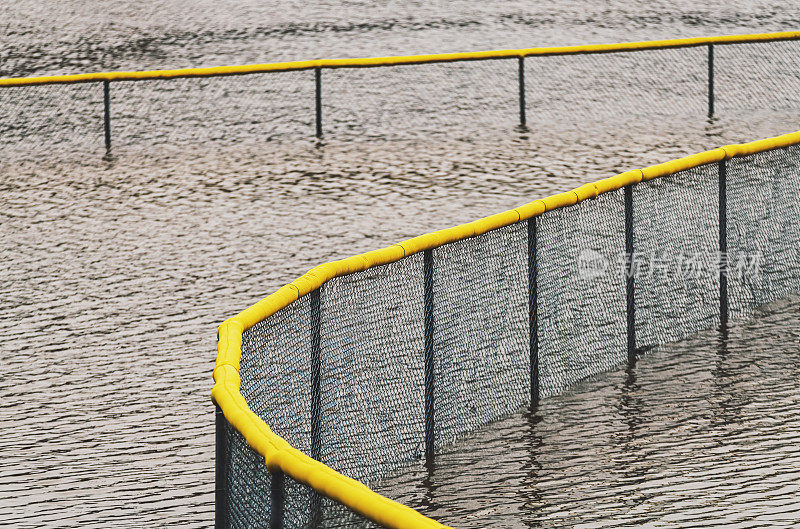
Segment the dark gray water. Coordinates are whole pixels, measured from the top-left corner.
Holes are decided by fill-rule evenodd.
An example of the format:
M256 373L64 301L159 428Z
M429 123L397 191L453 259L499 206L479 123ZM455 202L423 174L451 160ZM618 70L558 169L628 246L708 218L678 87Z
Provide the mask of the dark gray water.
M800 453L797 449L800 427L798 422L800 337L800 297L774 303L748 323L734 327L726 338L717 331L705 332L653 352L628 365L580 382L560 397L545 400L534 414L520 412L458 442L449 452L439 457L433 470L413 466L389 480L384 491L456 527L548 528L572 527L796 527L800 511Z
M102 159L102 93L96 85L0 90L0 346L5 373L1 380L0 520L18 527L111 526L210 526L213 508L213 425L209 394L217 324L316 264L500 211L585 181L721 145L796 130L798 121L797 43L718 49L718 119L705 120L705 53L702 49L630 56L563 58L527 64L530 131L516 129L516 64L505 62L325 73L325 141L311 142L313 80L306 74L112 85L114 156ZM19 2L0 3L0 75L12 76L114 69L172 68L321 57L452 51L782 30L800 27L799 12L779 2L651 4L644 13L635 2L595 5L567 2L546 6L489 2L393 3L345 2L332 4L217 2ZM526 457L538 461L524 482L507 479L503 490L531 506L530 512L556 526L574 525L568 496L588 484L575 469L559 474L576 451L595 450L597 497L623 497L631 484L604 478L602 460L619 459L609 470L657 480L658 473L629 452L614 452L631 435L629 424L610 408L627 392L615 373L586 382L566 396L545 402L537 428L517 416L474 441L491 451L513 437L520 448L482 468L500 476ZM757 362L762 352L747 341L724 362L758 403L779 397L786 429L775 426L772 445L754 423L737 431L755 455L734 460L746 475L773 472L777 444L791 463L797 393L761 382L787 374L780 365ZM637 397L665 407L630 406L624 417L668 431L660 413L685 426L700 416L719 416L713 399L694 399L690 407L671 405L664 395L681 395L671 377L711 378L717 360L684 365L673 358L701 353L654 354L639 364L664 385L638 383ZM676 484L678 519L714 502L720 490ZM441 508L470 475L455 455L433 478L439 485L454 473L461 477L437 488ZM609 505L597 500L580 504L594 525L625 525ZM732 520L753 508L770 511L773 491L754 487L742 512L730 495ZM606 403L597 417L604 436L593 435L583 413L569 411L575 401ZM791 344L780 322L764 327L785 350ZM674 430L707 447L701 432L677 425ZM551 492L546 508L540 506L534 482ZM647 438L671 454L669 435ZM694 462L697 477L714 470L700 459ZM760 368L736 371L749 358ZM650 501L664 500L655 486Z

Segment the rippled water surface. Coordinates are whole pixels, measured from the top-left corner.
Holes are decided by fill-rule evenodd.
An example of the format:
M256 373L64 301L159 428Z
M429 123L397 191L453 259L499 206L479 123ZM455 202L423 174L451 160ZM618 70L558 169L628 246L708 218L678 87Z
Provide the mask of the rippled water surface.
M588 180L709 148L796 130L798 121L797 43L718 49L718 117L706 119L705 49L679 50L660 55L586 57L527 63L529 129L516 127L516 64L512 61L324 74L325 140L312 142L313 78L300 74L112 85L112 156L102 157L102 90L95 85L0 90L0 341L0 421L0 521L19 527L209 527L213 516L213 410L209 398L217 324L320 262L346 256L512 207ZM386 488L452 523L546 526L722 523L786 525L797 512L797 378L797 303L789 303L734 331L725 350L712 333L649 355L632 370L600 375L543 404L536 417L514 416L456 446L429 477L411 471ZM643 12L638 2L529 4L514 2L182 2L26 1L0 2L0 74L5 77L115 69L171 68L323 57L455 51L784 30L800 27L798 10L779 2L654 2Z
M795 527L800 516L800 421L800 395L798 361L800 357L800 297L771 304L751 321L735 327L726 335L711 330L652 352L636 362L585 380L558 397L545 400L535 413L521 412L460 441L430 468L411 468L387 481L384 491L456 527Z

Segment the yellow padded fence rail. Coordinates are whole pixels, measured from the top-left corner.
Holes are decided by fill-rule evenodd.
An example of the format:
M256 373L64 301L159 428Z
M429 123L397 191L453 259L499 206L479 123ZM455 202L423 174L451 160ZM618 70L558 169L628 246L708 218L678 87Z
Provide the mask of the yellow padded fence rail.
M532 202L511 210L468 223L413 238L391 246L318 266L259 302L222 323L218 330L218 354L214 371L215 383L211 398L221 409L226 419L265 460L270 471L279 470L378 524L391 529L433 528L446 527L408 507L377 494L364 485L337 472L293 448L251 410L241 393L239 371L243 332L332 279L381 265L395 262L413 254L472 237L541 215L545 212L570 206L639 182L672 175L678 172L729 159L800 144L800 131L744 144L729 145L642 169L629 171Z
M635 42L557 47L544 47L468 52L363 58L310 60L244 65L140 71L122 71L0 79L0 87L111 81L126 81L253 74L258 73L304 70L319 68L349 68L372 67L479 60L503 59L536 56L570 55L623 52L704 46L710 44L721 45L794 40L800 40L800 30L769 33L719 36Z

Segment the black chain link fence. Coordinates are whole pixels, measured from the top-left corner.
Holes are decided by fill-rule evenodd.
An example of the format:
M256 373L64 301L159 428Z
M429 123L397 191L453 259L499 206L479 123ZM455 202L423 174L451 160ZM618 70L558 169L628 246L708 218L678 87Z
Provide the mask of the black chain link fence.
M577 381L610 369L637 354L726 322L729 315L739 319L755 308L800 290L800 145L693 168L615 191L521 222L329 282L244 333L241 364L242 392L254 411L282 437L339 472L380 489L381 480L403 466L441 452L460 437L535 402L537 398L560 393ZM262 527L269 518L271 480L263 461L234 432L228 448L231 527ZM370 523L286 478L282 527L364 527ZM632 274L632 306L627 305L628 274ZM632 221L628 229L632 248L626 248L626 217ZM432 374L425 374L428 353L433 357ZM627 338L629 320L634 335Z

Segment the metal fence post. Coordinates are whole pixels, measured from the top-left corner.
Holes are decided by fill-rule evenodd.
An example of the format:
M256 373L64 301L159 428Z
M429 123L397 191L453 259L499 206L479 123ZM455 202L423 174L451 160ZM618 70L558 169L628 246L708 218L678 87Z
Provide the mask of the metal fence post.
M318 461L322 460L321 391L321 313L320 300L322 287L310 292L311 326L311 437L310 457ZM316 527L322 515L322 502L319 493L312 491L311 502L311 527Z
M111 148L111 137L110 114L110 83L107 79L103 81L104 105L104 127L105 147L108 154Z
M270 529L283 529L284 524L285 498L285 480L283 472L279 471L271 473L270 496Z
M519 109L520 125L525 127L526 123L525 79L524 56L518 57L518 72L519 94Z
M320 333L321 322L320 303L320 288L310 292L311 328L311 357L310 361L311 381L311 417L310 421L311 433L310 456L319 461L321 457L321 446L322 442L321 435L321 356Z
M629 360L635 360L636 354L635 321L634 275L634 252L633 229L633 201L632 192L633 184L624 187L625 227L626 267L625 266L626 286L627 322L627 340L628 356Z
M533 217L527 220L528 252L528 292L529 314L529 343L530 365L530 400L532 408L538 404L539 396L539 373L538 350L538 317L537 312L538 298L537 277L538 273L536 260L537 254L537 218Z
M720 254L719 267L720 303L720 323L723 328L727 326L729 317L728 286L727 223L727 162L723 160L718 164L719 180L719 248Z
M316 137L321 139L322 135L322 94L321 71L321 67L315 67L315 95Z
M714 116L714 97L715 99L714 90L714 45L709 43L708 48L708 117L710 118Z
M425 250L423 254L424 296L424 373L425 395L425 456L428 463L432 463L435 449L434 418L434 320L433 277L433 257L432 250Z
M228 529L229 525L228 513L229 513L227 480L227 456L228 450L227 443L226 420L219 406L215 404L215 514L215 529Z

